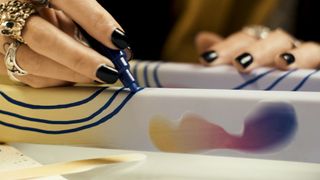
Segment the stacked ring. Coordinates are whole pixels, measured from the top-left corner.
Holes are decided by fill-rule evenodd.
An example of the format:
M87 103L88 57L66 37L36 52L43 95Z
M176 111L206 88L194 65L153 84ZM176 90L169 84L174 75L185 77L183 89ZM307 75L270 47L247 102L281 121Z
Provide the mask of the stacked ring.
M26 21L32 14L36 13L36 11L35 7L32 3L28 2L22 2L18 0L10 0L10 1L0 4L0 35L7 36L12 38L22 43L26 43L22 37L22 31L26 23Z

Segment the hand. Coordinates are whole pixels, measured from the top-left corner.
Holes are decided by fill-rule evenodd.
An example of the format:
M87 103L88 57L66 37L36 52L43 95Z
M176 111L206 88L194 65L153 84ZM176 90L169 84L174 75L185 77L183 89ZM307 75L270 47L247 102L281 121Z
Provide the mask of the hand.
M25 76L14 76L20 81L35 88L39 88L69 85L75 83L90 83L95 81L104 82L109 84L114 83L117 79L117 72L110 60L75 39L75 35L76 27L75 22L84 28L89 34L108 47L114 49L124 49L129 47L125 34L120 26L109 13L94 0L62 0L51 0L50 2L53 8L43 8L39 9L39 14L29 17L21 35L28 44L22 44L17 50L17 64L29 74ZM14 40L7 37L0 36L0 45L3 45ZM7 74L4 62L0 60L0 74ZM0 58L4 59L5 50L0 47ZM8 0L0 0L1 4Z
M213 33L203 32L198 35L196 39L196 45L201 56L200 61L203 64L207 66L212 66L224 64L232 64L241 72L247 73L258 67L267 66L275 67L284 70L295 68L303 68L312 69L320 67L320 45L314 42L305 42L295 45L295 41L293 37L281 29L277 29L269 33L266 38L260 39L243 31L239 31L224 39Z

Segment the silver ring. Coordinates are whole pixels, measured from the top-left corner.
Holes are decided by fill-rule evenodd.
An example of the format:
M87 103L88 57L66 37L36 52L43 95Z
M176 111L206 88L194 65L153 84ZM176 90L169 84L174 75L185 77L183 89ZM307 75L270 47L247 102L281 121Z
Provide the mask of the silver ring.
M21 44L21 43L17 41L13 41L9 46L5 54L5 55L4 59L7 70L7 72L11 80L21 82L14 76L23 76L28 75L28 72L24 70L17 64L16 59L16 54L17 50Z
M243 32L245 32L245 33L258 39L266 39L270 33L271 31L271 29L267 27L258 25L252 25L254 26L250 26L243 28Z

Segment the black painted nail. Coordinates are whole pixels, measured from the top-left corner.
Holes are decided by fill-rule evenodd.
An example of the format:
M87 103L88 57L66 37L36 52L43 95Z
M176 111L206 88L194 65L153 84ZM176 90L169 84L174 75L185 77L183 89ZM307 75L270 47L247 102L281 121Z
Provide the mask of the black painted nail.
M97 78L98 78L102 81L108 84L114 84L118 79L118 71L115 69L106 65L101 66L97 71L96 74Z
M284 53L279 56L285 61L287 65L289 65L295 62L295 56L293 54L289 53Z
M243 54L237 57L236 60L241 66L245 69L253 63L253 56L251 54L247 53L243 53Z
M121 30L117 28L112 34L112 38L111 39L113 44L120 49L125 49L129 47L129 45L130 47L128 38L125 33Z
M200 56L206 61L206 62L211 63L217 59L219 57L217 52L215 51L209 51L204 53Z

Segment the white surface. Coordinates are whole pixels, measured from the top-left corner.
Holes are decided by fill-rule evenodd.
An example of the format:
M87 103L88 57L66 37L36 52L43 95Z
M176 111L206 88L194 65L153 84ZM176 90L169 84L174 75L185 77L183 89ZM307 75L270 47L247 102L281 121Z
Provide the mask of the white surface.
M128 179L170 179L179 180L194 179L198 180L205 179L212 180L216 179L223 180L225 179L230 180L299 180L305 179L310 180L320 180L320 165L316 164L296 163L279 161L259 160L235 158L216 157L210 156L194 155L178 154L156 153L144 152L147 156L147 161L139 163L124 164L116 166L108 166L89 172L66 177L71 180L75 180L88 179L92 180L113 179L117 180ZM127 153L132 153L132 151L124 151L99 149L53 146L19 144L14 146L24 153L44 164L47 164L94 157Z

